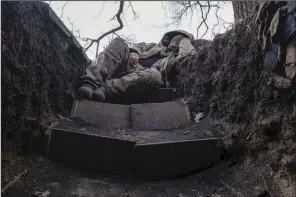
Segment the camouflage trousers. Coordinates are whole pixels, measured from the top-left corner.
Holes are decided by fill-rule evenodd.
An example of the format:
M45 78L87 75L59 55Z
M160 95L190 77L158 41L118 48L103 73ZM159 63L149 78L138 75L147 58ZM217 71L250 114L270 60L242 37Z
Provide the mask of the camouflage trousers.
M94 89L104 86L109 96L118 95L122 93L130 92L143 93L158 86L162 84L162 77L159 71L152 69L145 69L133 70L131 65L129 61L129 48L127 44L123 39L119 38L114 38L104 51L99 54L95 62L94 62L86 68L86 74L82 78L82 83L92 85Z
M280 64L274 71L275 74L268 83L269 85L273 84L273 86L280 89L284 89L292 87L293 88L296 84L296 32L291 39L286 45L284 49L284 55L283 59L284 63Z
M286 49L286 57L284 67L285 67L285 71L287 78L294 80L296 76L296 33L294 33L294 35L291 41L287 44Z

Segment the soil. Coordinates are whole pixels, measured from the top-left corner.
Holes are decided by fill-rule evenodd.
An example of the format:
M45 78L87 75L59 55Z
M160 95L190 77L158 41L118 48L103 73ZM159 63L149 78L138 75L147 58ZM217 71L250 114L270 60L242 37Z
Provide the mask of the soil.
M24 2L18 1L12 2L6 1L1 3L1 47L2 51L1 60L1 73L2 87L1 91L2 117L2 141L7 140L22 144L23 148L28 150L32 133L39 130L42 125L48 126L53 119L57 118L56 114L65 116L69 113L79 85L79 80L87 64L87 60L83 55L82 51L75 46L71 37L69 37L60 29L49 15L49 6L43 2Z
M78 119L62 119L59 123L55 128L71 131L90 134L98 135L113 138L123 139L125 140L134 141L140 144L158 143L167 142L190 140L209 138L221 137L222 135L214 131L207 129L199 130L201 129L192 129L194 125L191 125L184 128L168 130L160 130L144 131L140 131L125 129L112 129L114 130L106 129L100 129L95 126Z
M237 155L244 164L249 158L255 158L260 159L267 155L271 155L268 158L274 171L273 178L274 183L279 187L281 192L280 196L296 196L296 176L295 172L296 166L296 118L295 114L296 110L296 89L294 86L289 89L283 90L276 89L268 83L275 76L270 69L263 66L263 56L258 41L258 25L254 23L255 14L251 17L239 22L231 29L225 33L216 36L213 41L200 47L196 56L188 61L188 64L180 65L177 83L179 92L179 96L185 97L189 104L191 112L195 114L212 110L210 117L214 120L212 127L216 125L224 134L224 140L225 144L228 148L229 153L233 156Z
M268 197L268 193L263 182L271 183L269 177L272 172L271 168L266 164L258 166L230 165L229 161L223 161L220 165L189 176L174 180L151 182L143 182L136 179L133 174L118 175L96 174L86 171L80 171L61 164L50 161L40 156L31 154L22 156L6 152L2 154L8 154L9 160L2 160L2 185L5 185L14 178L12 175L17 175L27 169L29 170L21 179L21 180L7 190L2 196L11 197L32 196L36 192L43 192L50 191L50 196L57 197L89 197L94 196L98 197L109 196L149 197L148 196L177 197L184 196L188 197L205 196L219 197L242 196L256 196L266 194ZM267 189L275 196L279 196L276 186ZM260 169L260 174L257 173Z

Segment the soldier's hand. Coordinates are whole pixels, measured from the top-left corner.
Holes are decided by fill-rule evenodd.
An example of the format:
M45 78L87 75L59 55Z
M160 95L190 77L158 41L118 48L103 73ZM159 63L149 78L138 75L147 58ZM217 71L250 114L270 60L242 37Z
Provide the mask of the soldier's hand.
M162 47L162 48L160 52L161 57L166 57L170 54L167 50L167 47Z

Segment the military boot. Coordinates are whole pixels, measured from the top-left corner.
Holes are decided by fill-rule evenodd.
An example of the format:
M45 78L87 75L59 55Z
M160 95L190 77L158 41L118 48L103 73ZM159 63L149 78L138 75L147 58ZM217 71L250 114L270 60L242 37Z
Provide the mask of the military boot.
M96 89L93 91L93 100L100 102L101 102L105 101L106 95L106 89L105 87L101 87Z
M282 77L283 76L276 75L271 78L271 79L268 83L268 85L277 89L286 89L290 88L292 84L290 79Z
M90 100L92 99L93 91L93 87L89 84L85 84L83 85L78 89L77 93L81 98L85 99Z

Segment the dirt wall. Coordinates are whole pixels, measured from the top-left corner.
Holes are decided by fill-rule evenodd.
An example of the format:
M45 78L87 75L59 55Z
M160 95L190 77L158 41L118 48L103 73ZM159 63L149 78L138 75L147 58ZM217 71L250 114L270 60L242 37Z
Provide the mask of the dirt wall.
M1 44L2 50L1 67L2 93L1 97L2 111L2 140L7 139L15 141L19 141L29 137L33 130L40 126L40 122L46 124L47 118L57 116L55 114L68 115L73 101L80 77L88 61L89 61L79 46L67 31L57 20L48 4L41 2L25 2L17 1L13 2L1 2Z
M262 54L257 38L258 27L254 22L254 16L236 24L231 30L223 34L216 36L212 42L198 48L198 53L194 58L190 60L187 66L182 65L179 69L180 71L177 83L180 90L179 94L188 98L189 104L192 112L197 113L202 111L207 112L212 108L211 117L216 124L224 132L226 145L235 145L235 151L244 161L249 160L255 161L262 159L262 162L270 163L275 173L272 178L277 186L282 189L283 196L288 196L296 193L295 183L296 155L296 88L294 87L287 90L277 90L267 84L273 76L272 72L268 69L263 67ZM280 180L284 180L290 184L282 186ZM239 147L243 151L237 151Z

